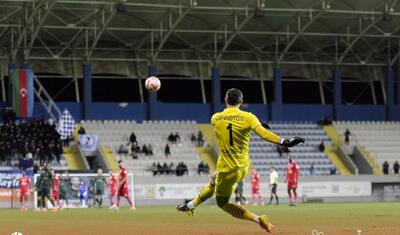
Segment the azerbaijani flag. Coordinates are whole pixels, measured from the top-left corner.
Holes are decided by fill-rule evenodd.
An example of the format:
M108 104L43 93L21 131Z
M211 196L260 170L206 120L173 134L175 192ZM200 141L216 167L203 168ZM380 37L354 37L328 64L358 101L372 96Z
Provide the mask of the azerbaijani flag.
M34 95L33 78L33 74L32 70L28 69L16 69L11 71L12 85L12 100L13 108L16 113L19 117L28 117L32 116L34 104Z

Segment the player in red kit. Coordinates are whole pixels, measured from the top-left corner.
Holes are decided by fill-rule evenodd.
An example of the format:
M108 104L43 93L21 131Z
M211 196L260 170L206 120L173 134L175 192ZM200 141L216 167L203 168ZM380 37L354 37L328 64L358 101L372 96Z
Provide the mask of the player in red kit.
M286 175L285 182L287 182L288 189L289 199L290 206L296 206L297 204L297 194L296 190L298 185L299 173L298 168L299 170L299 167L297 163L290 157L289 156L289 160L287 164ZM293 192L293 196L292 194Z
M121 196L125 197L130 205L131 209L135 210L135 206L133 204L129 194L127 178L127 174L128 174L126 169L122 164L122 160L118 161L118 162L120 170L119 177L119 184L117 196L117 203L115 207L116 210L118 210Z
M54 174L54 171L52 172L54 176L53 179L53 185L52 190L53 200L55 201L55 205L59 208L61 209L60 198L60 175L58 174ZM55 210L58 208L54 208Z
M109 178L108 184L109 196L111 207L111 208L115 208L116 206L116 205L113 200L113 198L117 195L118 189L118 179L111 171Z
M256 198L258 198L261 205L264 205L264 200L260 192L260 176L256 169L253 169L251 175L251 181L252 195L253 205L257 205Z
M28 203L30 192L30 179L26 174L25 172L22 172L22 176L18 179L20 191L19 191L21 207L21 210L24 211L28 210Z

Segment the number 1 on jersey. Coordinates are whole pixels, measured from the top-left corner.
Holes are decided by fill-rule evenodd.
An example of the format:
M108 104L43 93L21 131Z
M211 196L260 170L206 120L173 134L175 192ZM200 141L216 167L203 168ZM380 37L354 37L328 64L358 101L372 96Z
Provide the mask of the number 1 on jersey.
M232 123L228 124L227 128L229 131L229 140L230 146L233 146L233 137L232 128L232 124L230 124Z

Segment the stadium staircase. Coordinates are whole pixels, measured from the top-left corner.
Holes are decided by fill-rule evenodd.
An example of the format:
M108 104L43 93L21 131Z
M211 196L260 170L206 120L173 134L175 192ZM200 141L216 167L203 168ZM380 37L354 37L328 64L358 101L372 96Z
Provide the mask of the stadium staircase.
M292 148L291 147L289 155L293 157L299 164L301 175L309 175L311 164L314 164L314 175L326 175L330 174L330 171L334 166L332 162L324 152L320 152L318 148L319 144L324 141L325 146L329 147L331 144L330 138L325 134L321 127L315 124L307 123L270 123L271 130L283 137L303 136L306 140L306 143ZM253 167L259 171L261 175L268 175L270 167L275 167L280 175L285 175L287 156L285 153L280 157L276 149L276 145L266 142L254 134L251 141L250 154L253 163Z
M333 123L340 133L343 133L347 128L351 133L350 140L350 144L357 146L364 157L373 169L374 174L381 175L382 173L382 165L386 160L392 166L395 161L399 161L400 144L400 122L368 121L342 121ZM390 167L389 172L392 172L392 167Z
M326 147L325 149L325 153L339 171L341 176L342 175L350 175L352 174L350 170L346 165L343 160L338 153L338 147L342 145L344 143L342 138L340 136L336 129L333 125L325 125L323 128L324 132L329 136L332 142L333 143L331 147Z
M107 163L107 165L109 169L109 171L116 172L117 172L119 168L118 169L118 164L115 156L111 148L107 147L102 147L101 149L103 157L104 156Z
M200 147L196 150L197 152L204 162L208 164L210 168L210 172L214 172L216 169L216 164L218 156L218 152L216 149L216 141L214 132L213 128L211 124L198 124L198 127L203 134L205 141L204 147Z
M197 175L197 168L200 161L199 155L196 151L196 146L190 142L190 135L197 134L199 130L197 123L193 121L144 121L140 124L130 120L108 120L102 121L88 120L86 121L81 121L81 125L85 128L87 133L98 135L102 146L105 148L107 162L111 167L118 160L123 160L128 169L128 171L136 175L152 175L151 168L152 164L159 162L162 164L167 163L167 164L174 163L175 167L182 161L188 166L190 175ZM153 156L146 156L142 153L138 153L138 159L134 159L129 155L122 155L117 153L121 144L127 145L132 131L135 133L139 146L151 144L153 149ZM164 149L168 141L167 139L170 133L177 133L180 135L180 142L177 144L169 144L170 148L171 156L166 157L164 153Z
M64 153L64 157L67 163L68 169L71 170L81 170L85 169L85 165L81 157L80 158L79 150L75 147L64 147L63 149Z
M78 140L78 131L80 128L80 124L78 123L77 122L76 127L74 133L72 134L73 142L69 144L71 145L68 147L64 147L64 154L68 160L68 166L69 170L74 170L85 171L89 170L88 162L87 161L79 145Z

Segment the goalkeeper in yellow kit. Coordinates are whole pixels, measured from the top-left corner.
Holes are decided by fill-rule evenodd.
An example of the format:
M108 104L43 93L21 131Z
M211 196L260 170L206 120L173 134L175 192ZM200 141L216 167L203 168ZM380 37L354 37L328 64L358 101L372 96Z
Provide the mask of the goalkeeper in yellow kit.
M253 221L261 226L261 228L269 232L273 230L274 226L270 223L269 218L265 215L259 216L230 201L230 197L239 181L243 179L247 174L250 166L249 149L250 138L253 131L262 138L267 141L289 147L295 146L305 140L299 137L295 137L291 139L284 139L263 127L257 117L251 113L243 111L239 109L243 101L243 95L240 90L233 88L226 91L225 102L227 107L224 111L216 113L212 116L211 121L217 138L218 146L220 151L217 163L217 171L212 175L210 183L202 189L194 200L176 207L178 211L193 215L195 207L212 197L215 193L217 204L221 209L235 217L241 219Z

